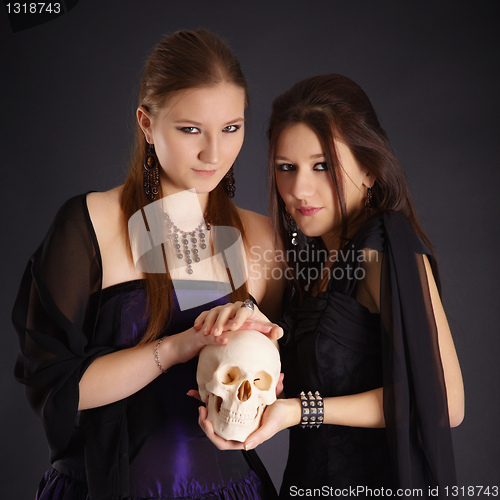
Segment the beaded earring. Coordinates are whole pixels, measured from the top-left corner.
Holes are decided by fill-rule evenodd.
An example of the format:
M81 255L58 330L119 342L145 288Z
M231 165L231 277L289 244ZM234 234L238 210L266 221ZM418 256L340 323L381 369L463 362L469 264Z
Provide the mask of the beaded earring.
M223 179L224 183L224 187L227 194L229 198L233 198L235 193L235 188L234 169L234 165L233 165L226 174Z
M370 186L367 190L367 195L365 201L365 214L367 218L371 215L373 207L372 204L372 189Z
M289 212L285 207L285 219L292 245L296 246L298 243L298 227L295 220L293 218Z
M153 144L149 144L148 151L145 156L143 163L143 182L144 192L150 201L154 201L159 192L159 162Z

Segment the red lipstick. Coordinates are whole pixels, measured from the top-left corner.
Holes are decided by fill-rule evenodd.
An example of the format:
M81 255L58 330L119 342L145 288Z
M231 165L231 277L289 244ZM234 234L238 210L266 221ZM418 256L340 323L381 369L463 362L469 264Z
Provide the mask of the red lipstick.
M304 216L310 216L314 215L319 212L322 208L323 207L304 206L302 207L298 207L297 210Z
M216 170L204 170L192 169L197 175L204 176L208 177L213 175L218 171Z

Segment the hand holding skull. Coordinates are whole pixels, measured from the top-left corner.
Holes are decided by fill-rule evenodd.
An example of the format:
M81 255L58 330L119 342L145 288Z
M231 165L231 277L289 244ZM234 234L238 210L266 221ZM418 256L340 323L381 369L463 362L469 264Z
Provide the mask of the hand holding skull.
M274 340L281 338L283 334L282 328L271 322L259 309L255 304L253 313L247 308L242 306L243 302L236 302L214 307L213 309L201 313L195 321L194 326L195 330L200 330L206 335L211 334L215 336L221 335L224 331L237 330L241 328L256 330Z

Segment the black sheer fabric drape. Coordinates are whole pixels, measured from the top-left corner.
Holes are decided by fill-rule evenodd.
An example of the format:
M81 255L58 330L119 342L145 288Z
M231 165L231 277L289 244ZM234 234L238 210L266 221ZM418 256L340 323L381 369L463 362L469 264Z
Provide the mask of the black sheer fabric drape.
M445 495L444 487L456 485L455 467L449 422L446 390L438 343L437 331L427 279L423 256L428 256L439 289L439 279L435 260L402 216L394 211L383 214L386 237L382 267L380 308L384 367L384 410L387 432L394 466L399 483L403 488L418 485L439 486L440 495Z
M94 234L90 232L82 204L87 202L84 195L67 201L58 212L43 242L30 259L23 277L13 311L12 319L19 338L20 349L15 368L15 378L25 385L25 391L28 402L42 422L49 445L51 462L57 460L67 447L72 435L77 417L79 396L78 385L82 374L96 356L109 352L106 348L93 346L93 332L98 313L99 295L101 288L101 265Z

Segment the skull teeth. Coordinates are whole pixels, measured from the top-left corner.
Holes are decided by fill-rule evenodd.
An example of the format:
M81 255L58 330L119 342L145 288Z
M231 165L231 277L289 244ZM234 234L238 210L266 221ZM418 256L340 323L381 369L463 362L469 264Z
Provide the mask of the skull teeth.
M237 412L223 408L221 408L219 415L226 421L230 423L234 423L245 424L254 421L257 415L247 414L249 413L243 413ZM257 410L257 414L259 413Z

